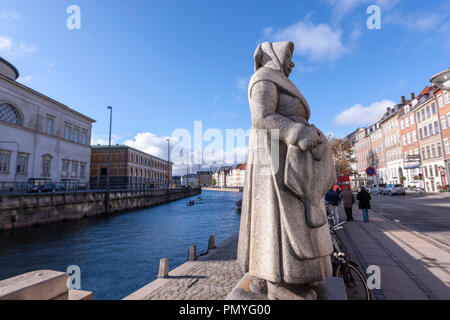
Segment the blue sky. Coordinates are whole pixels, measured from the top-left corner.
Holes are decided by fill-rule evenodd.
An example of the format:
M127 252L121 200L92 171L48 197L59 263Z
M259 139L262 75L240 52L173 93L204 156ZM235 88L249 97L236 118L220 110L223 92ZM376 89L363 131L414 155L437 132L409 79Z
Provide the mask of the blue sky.
M247 83L253 71L253 53L259 41L293 40L297 46L294 61L298 64L291 77L310 104L312 111L311 121L324 132L342 136L375 120L385 107L411 92L419 93L428 83L431 76L449 66L450 40L450 6L447 1L376 0L260 1L161 1L137 0L130 1L92 0L2 0L0 10L0 55L14 64L21 73L21 82L97 120L93 130L94 143L105 141L108 133L108 105L114 105L114 142L125 142L160 155L164 154L164 138L180 127L193 131L194 121L202 120L204 129L247 129L251 126L247 95ZM381 8L382 30L370 30L366 27L367 7L377 3ZM81 30L68 30L66 8L73 3L81 8Z

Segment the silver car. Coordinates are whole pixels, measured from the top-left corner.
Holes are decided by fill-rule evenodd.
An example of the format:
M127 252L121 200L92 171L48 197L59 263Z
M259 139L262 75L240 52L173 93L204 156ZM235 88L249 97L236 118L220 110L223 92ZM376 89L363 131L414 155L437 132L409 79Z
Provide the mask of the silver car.
M386 195L390 195L390 196L398 194L399 195L406 195L406 189L403 185L399 184L387 184L385 188L383 190L383 194Z

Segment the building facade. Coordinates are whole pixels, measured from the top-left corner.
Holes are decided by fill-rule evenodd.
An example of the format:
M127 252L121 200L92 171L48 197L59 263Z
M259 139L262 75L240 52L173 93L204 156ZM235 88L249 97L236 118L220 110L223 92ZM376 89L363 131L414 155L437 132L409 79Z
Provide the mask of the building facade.
M398 118L398 111L404 106L400 105L397 105L392 108L388 108L386 113L381 122L384 137L386 168L385 180L384 183L391 184L398 184L402 183L401 179L403 176L403 168L402 146L400 140L400 128Z
M448 185L450 184L449 180L450 174L450 91L440 89L435 92L436 100L437 98L438 109L441 127L441 132L442 136L444 157L446 172L446 184Z
M245 184L246 164L239 164L232 168L227 175L226 182L226 186L230 188L243 188Z
M161 187L166 187L172 185L172 163L130 147L117 145L111 147L110 185L112 189L144 188ZM103 189L106 187L108 164L108 158L109 146L92 146L91 169L91 188L98 188Z
M425 190L429 192L434 192L439 191L440 187L447 184L446 181L445 166L439 114L436 97L433 93L436 89L432 86L424 89L418 97L419 102L415 112L417 122L420 150L422 162L421 164L422 172L424 178Z
M361 186L371 184L373 183L373 178L366 175L366 169L370 166L371 160L371 142L370 138L368 134L368 129L364 128L359 128L356 134L355 149L355 157L357 162L356 169L358 176L355 180L358 187Z
M213 172L211 171L198 171L197 174L200 186L211 186L213 177Z
M419 141L417 133L417 125L415 113L415 108L417 107L418 101L412 93L411 95L411 102L399 111L399 116L401 141L403 160L403 173L406 180L403 182L405 186L422 187L422 184L419 178L421 163L421 158L419 150Z
M91 149L90 145L92 125L94 120L44 95L21 84L16 81L19 75L17 69L8 62L0 58L0 182L7 183L25 183L31 178L52 180L55 184L64 179L73 179L84 185L89 182Z

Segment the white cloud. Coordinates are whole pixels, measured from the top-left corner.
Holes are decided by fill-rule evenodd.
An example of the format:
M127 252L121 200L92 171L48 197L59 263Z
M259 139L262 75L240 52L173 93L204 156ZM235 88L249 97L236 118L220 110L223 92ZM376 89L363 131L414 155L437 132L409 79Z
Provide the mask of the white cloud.
M396 103L392 101L388 100L383 100L378 102L375 102L368 106L364 106L360 104L357 104L347 109L340 113L335 117L334 122L337 125L344 126L348 125L355 126L368 126L380 120L383 115L388 107L392 107L396 105Z
M190 172L200 169L207 169L213 166L231 165L235 162L228 163L226 159L234 159L238 162L246 162L248 151L248 146L235 146L229 150L219 149L208 149L209 143L203 142L203 150L198 151L186 150L183 143L174 137L164 137L158 136L150 132L143 132L137 134L134 138L124 142L125 145L129 146L165 160L167 159L167 139L170 139L170 160L174 162L173 169L173 175L185 174L187 161L189 161ZM194 159L203 159L203 164L194 163ZM178 155L175 155L174 152L182 152Z
M309 61L313 62L334 61L341 57L347 50L343 44L341 34L343 33L338 29L333 29L329 24L321 24L315 25L307 17L304 21L300 21L281 30L275 31L271 27L264 29L264 36L277 41L283 41L290 40L295 43L295 54L306 57Z
M355 8L363 5L368 6L374 4L379 5L382 10L382 12L389 11L399 4L403 0L328 0L328 2L332 8L332 18L340 21L343 17L352 12Z
M91 145L94 146L100 145L104 146L109 144L109 136L107 135L95 135L93 134L91 138ZM111 141L112 145L120 144L120 143L123 139L124 138L116 135L112 135L111 137Z
M8 37L0 36L0 52L7 52L11 50L12 48L12 40Z
M385 22L389 24L394 24L402 26L410 31L421 32L433 31L438 29L438 26L442 25L443 22L447 20L447 15L445 14L427 13L421 12L419 13L409 13L405 15L394 13L390 14L385 17Z
M0 36L0 54L2 54L8 57L13 57L35 52L37 50L35 46L29 44L23 41L17 42L10 38L11 37L4 36Z
M0 14L0 19L14 19L16 20L20 18L20 15L18 13L7 11L1 11Z

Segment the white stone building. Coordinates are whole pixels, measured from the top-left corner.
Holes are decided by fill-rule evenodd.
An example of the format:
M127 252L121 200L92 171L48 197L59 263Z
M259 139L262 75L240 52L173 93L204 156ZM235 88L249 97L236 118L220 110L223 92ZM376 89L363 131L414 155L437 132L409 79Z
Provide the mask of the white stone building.
M82 184L89 183L91 148L90 150L91 131L94 120L56 101L17 82L19 73L15 67L4 59L0 58L0 183L27 182L29 178L50 179L55 183L63 179L76 179Z
M226 179L226 187L231 188L239 188L244 187L245 182L246 164L239 164L228 172Z

